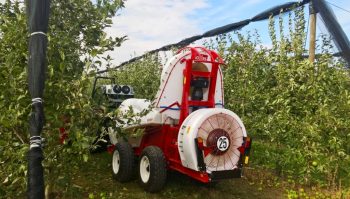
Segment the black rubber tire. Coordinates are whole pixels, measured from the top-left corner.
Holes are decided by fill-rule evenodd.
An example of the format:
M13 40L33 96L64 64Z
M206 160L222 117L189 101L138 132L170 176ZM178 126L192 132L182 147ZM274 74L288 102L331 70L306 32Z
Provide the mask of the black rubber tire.
M112 170L113 178L120 182L127 182L133 179L135 171L135 156L133 150L131 146L128 142L122 141L117 143L115 149L119 154L120 159L119 168L118 172L116 173L113 168L113 161L115 153L116 152L113 153L112 162Z
M149 146L145 148L140 156L139 161L138 174L139 172L139 181L144 190L152 193L160 191L164 186L166 182L167 176L167 168L166 161L164 155L162 151L159 147L153 146ZM150 169L149 167L150 172L150 176L148 182L144 182L141 178L140 164L143 156L145 156L149 159Z

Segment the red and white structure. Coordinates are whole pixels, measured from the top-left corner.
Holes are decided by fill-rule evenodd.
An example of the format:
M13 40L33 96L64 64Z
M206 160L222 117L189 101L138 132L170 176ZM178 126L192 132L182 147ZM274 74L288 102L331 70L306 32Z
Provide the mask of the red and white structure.
M153 103L143 99L126 99L119 108L121 112L127 112L131 105L134 112L138 113L153 106L146 116L140 116L138 125L125 126L125 130L139 128L145 129L143 135L137 138L130 138L126 141L121 142L111 136L111 140L116 146L113 156L113 173L117 180L124 181L130 180L134 169L138 171L140 181L146 190L153 192L161 189L165 181L167 169L175 170L204 183L228 178L241 177L243 165L248 163L248 156L251 142L241 119L233 112L224 108L224 97L223 78L221 67L224 63L217 53L202 47L185 47L178 52L165 66L162 71L160 87ZM135 157L139 157L137 162Z

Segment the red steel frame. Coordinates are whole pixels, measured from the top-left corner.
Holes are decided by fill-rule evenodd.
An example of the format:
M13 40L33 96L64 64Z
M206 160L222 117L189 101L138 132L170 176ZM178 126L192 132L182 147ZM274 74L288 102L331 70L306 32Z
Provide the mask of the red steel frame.
M216 52L200 47L186 47L179 50L178 53L184 50L188 50L191 51L191 58L181 60L181 63L186 62L185 68L183 71L184 76L183 87L182 100L181 104L175 103L170 106L176 105L180 107L180 116L179 123L173 126L164 124L160 126L149 126L145 128L145 133L142 138L140 146L134 149L135 154L139 156L144 148L148 146L157 146L162 150L167 161L168 168L185 174L199 181L206 183L211 182L208 173L201 171L196 171L182 166L177 141L179 130L183 122L188 115L190 106L204 106L210 108L215 107L215 92L218 72L220 64L224 64L223 61ZM190 92L190 84L192 77L204 77L209 78L210 82L209 89L208 101L199 101L189 100ZM192 65L194 62L211 63L212 67L211 72L206 72L192 71ZM200 53L197 49L200 49L210 55L210 61L206 60L208 56ZM162 112L171 107L166 107Z

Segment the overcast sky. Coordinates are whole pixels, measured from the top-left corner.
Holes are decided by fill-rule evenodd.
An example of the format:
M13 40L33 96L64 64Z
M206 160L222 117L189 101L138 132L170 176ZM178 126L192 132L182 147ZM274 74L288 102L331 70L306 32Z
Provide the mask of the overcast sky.
M234 22L249 18L260 12L277 5L291 1L292 0L196 0L127 0L125 4L125 8L118 12L118 16L113 18L114 25L105 31L112 36L120 36L127 35L129 40L123 43L122 46L109 53L115 61L113 63L117 64L127 60L136 55L140 55L147 51L158 48L167 44L177 42L187 37L202 33L211 29ZM346 10L350 10L350 0L328 0L326 1L335 5L329 5L332 8L344 30L350 37L350 13L333 6L336 5ZM242 30L243 33L257 29L262 37L264 45L268 46L270 42L268 36L268 21L252 23ZM318 32L326 33L325 29L318 23ZM6 0L0 0L1 3Z
M246 0L244 1L238 0L171 0L128 0L125 4L125 8L119 12L119 16L113 17L114 24L112 28L107 29L108 34L115 36L127 35L129 40L123 43L122 46L109 53L115 60L114 64L121 61L125 61L136 55L140 55L145 52L162 46L171 43L177 42L187 37L195 35L214 28L244 19L249 18L260 12L273 6L288 2L288 0ZM345 32L350 33L350 14L330 4ZM251 30L257 29L263 38L263 42L267 42L266 45L269 45L267 35L268 21L252 23L241 31L245 32ZM350 1L346 0L326 0L345 9L350 10ZM318 32L326 32L318 23Z

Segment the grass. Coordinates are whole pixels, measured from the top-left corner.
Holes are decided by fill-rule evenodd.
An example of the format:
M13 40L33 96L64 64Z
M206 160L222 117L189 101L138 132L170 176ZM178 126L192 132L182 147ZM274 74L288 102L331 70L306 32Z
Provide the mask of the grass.
M91 155L88 162L81 162L78 168L72 168L70 174L64 174L70 176L71 182L70 186L62 186L59 179L55 180L56 187L50 191L50 199L68 199L73 198L102 199L123 198L134 199L132 198L143 199L160 199L165 198L170 199L174 198L199 199L226 199L230 198L241 199L259 198L264 199L288 198L292 199L303 198L339 198L350 199L350 190L327 190L315 187L310 187L299 185L294 182L290 182L279 177L273 173L260 168L245 168L243 177L239 179L234 179L222 181L214 186L209 186L196 181L185 175L172 171L168 171L168 177L166 186L160 193L147 193L139 186L138 181L135 176L135 180L127 183L120 183L112 178L111 160L112 156L105 152ZM61 187L69 187L64 189Z
M174 172L169 172L166 186L161 192L152 194L150 193L146 193L139 185L137 179L127 183L120 183L112 179L111 168L111 156L107 153L97 154L91 155L90 160L81 164L79 168L73 170L71 177L73 182L69 189L65 190L53 191L50 198L129 198L150 198L154 199L167 198L179 198L194 199L198 198L202 199L209 198L217 199L230 198L239 198L243 199L248 198L284 198L286 193L282 188L260 182L256 183L251 180L257 180L253 177L244 177L240 179L235 179L223 181L220 182L214 186L209 186L198 182L184 175Z

